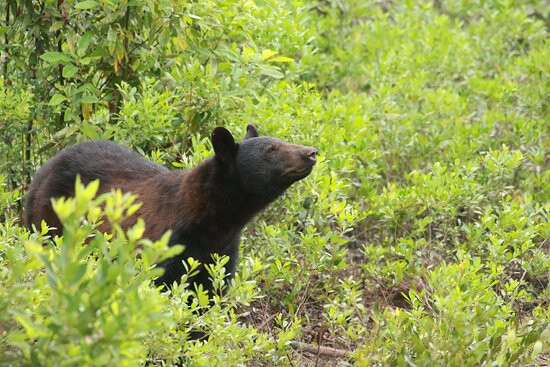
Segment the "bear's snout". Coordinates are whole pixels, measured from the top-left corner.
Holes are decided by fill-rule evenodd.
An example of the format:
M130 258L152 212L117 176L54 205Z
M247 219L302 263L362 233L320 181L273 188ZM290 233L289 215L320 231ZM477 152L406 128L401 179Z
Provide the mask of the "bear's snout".
M304 146L287 144L284 150L285 150L288 158L282 161L286 163L286 168L283 173L283 177L290 179L293 182L300 180L310 174L317 161L318 150L316 148Z
M306 147L303 152L302 154L304 159L309 163L312 165L315 165L317 161L317 157L318 151L316 148L310 147Z

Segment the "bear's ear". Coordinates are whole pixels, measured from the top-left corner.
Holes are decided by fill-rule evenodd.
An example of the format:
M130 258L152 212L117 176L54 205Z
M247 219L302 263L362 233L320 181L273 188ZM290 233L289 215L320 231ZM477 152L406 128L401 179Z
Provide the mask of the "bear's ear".
M247 130L244 140L252 138L260 136L259 135L259 133L255 126L251 124L249 124L248 123L246 131Z
M231 133L226 129L222 127L216 127L213 131L211 135L212 144L215 152L216 157L218 157L224 161L227 161L233 158L237 151L238 147Z

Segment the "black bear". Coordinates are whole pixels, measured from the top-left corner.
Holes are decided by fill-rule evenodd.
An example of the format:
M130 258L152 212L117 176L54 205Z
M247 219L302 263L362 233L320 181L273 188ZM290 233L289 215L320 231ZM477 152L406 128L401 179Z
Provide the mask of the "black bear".
M236 143L230 132L219 126L212 131L211 138L215 154L190 171L171 171L122 146L109 141L88 141L66 148L39 169L30 186L24 209L25 225L30 229L34 224L38 229L42 220L56 228L55 234L61 234L62 226L52 208L51 198L72 196L77 174L86 183L96 179L100 180L100 192L107 192L116 188L136 194L142 206L134 216L124 223L124 228L133 225L139 216L147 223L144 237L157 241L167 230L172 230L170 244L185 244L184 252L159 264L165 269L164 274L156 280L157 284L171 284L175 281L179 281L184 271L182 260L192 257L204 264L212 263L212 253L227 255L230 259L226 267L229 276L233 276L238 256L238 248L241 230L253 216L282 194L291 184L308 176L316 162L317 149L310 147L290 144L271 137L260 137L254 125L248 125L246 135L243 141ZM200 271L193 281L207 289L212 290L206 271ZM100 230L110 230L107 223Z

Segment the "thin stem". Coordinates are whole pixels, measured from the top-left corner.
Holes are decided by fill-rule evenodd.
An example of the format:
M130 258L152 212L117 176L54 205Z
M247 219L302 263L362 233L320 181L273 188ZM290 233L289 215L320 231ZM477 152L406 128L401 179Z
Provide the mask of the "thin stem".
M9 29L10 15L10 4L8 0L6 3L6 12L5 23L7 29ZM7 58L4 62L3 69L4 79L7 79L8 65L8 60ZM8 50L9 43L8 42L8 32L6 31L4 35L5 47L6 50Z

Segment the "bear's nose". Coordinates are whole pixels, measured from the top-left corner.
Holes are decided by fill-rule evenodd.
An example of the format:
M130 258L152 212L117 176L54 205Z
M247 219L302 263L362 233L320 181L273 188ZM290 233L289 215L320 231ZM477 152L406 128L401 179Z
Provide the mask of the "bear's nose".
M303 153L305 153L304 155L305 157L310 163L315 164L317 160L316 158L318 153L318 150L314 148L309 148Z

